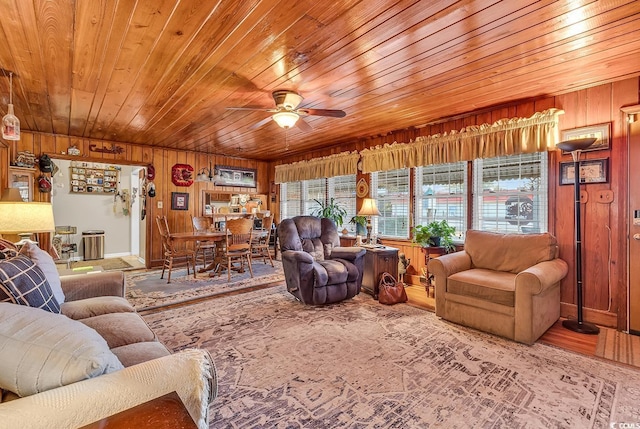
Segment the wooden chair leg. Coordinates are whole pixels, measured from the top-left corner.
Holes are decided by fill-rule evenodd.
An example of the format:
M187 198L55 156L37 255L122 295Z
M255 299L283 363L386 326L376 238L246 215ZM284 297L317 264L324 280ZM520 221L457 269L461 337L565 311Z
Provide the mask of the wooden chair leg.
M171 282L171 275L173 264L173 256L169 257L168 278L167 284Z
M194 279L198 278L197 277L196 257L194 253L192 256L193 271ZM187 263L188 265L188 262Z
M246 256L249 269L251 278L253 278L254 275L253 275L251 259L251 255L248 255Z

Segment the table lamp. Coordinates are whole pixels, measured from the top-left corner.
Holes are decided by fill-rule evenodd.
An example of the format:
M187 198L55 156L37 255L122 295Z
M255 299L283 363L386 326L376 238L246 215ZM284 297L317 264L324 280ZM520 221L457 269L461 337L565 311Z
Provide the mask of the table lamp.
M370 198L364 198L362 204L361 208L357 215L360 216L367 216L367 242L371 245L371 235L372 227L371 216L380 216L381 214L377 208L375 199Z
M29 239L33 233L51 232L55 230L55 225L52 206L51 203L39 202L28 202L0 201L0 234L16 234L20 236L21 240L14 244L21 246L27 242L36 243Z
M596 325L589 323L583 321L583 291L582 278L581 231L580 208L580 158L581 152L593 144L598 139L594 138L582 138L561 142L556 145L558 148L571 153L574 164L574 208L575 256L577 303L577 320L571 319L564 320L562 324L565 328L579 333L595 335L599 333L599 329Z

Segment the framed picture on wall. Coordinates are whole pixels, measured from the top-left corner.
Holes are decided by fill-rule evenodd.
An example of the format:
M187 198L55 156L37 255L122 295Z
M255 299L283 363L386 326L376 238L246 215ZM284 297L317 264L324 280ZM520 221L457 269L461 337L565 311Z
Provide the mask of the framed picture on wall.
M220 186L251 187L256 188L256 177L257 169L252 169L235 167L216 165L215 170L216 174L215 177L214 184Z
M608 182L608 158L596 159L585 160L580 162L580 184L599 183L604 183ZM560 165L560 185L569 185L575 183L575 170L573 162L562 162Z
M171 205L171 210L188 210L189 197L189 193L172 192Z
M561 141L574 140L583 138L594 137L598 139L588 148L582 152L609 149L610 147L610 123L605 123L596 125L561 131ZM562 150L563 155L570 153Z

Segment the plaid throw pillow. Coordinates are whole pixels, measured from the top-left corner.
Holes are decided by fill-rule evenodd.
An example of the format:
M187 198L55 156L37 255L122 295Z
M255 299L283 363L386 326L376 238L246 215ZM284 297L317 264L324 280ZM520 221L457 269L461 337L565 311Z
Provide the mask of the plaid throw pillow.
M53 295L52 290L42 270L30 259L24 255L18 254L16 257L0 261L0 302L6 302L40 308L55 313L60 313L60 305Z

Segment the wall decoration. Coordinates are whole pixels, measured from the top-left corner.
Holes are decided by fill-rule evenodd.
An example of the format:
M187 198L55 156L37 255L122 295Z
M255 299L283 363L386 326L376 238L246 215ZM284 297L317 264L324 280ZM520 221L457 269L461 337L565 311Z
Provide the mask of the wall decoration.
M171 205L171 210L188 210L189 197L189 193L176 192L172 192Z
M183 186L187 187L192 185L193 181L194 171L193 167L187 164L175 164L172 168L172 183L177 186Z
M369 188L365 179L361 178L358 182L356 188L356 195L360 198L364 198L368 196L368 194Z
M112 154L120 154L124 153L124 148L120 146L115 145L115 143L113 143L111 148L103 147L98 148L96 144L93 144L89 145L89 150L93 152L107 153Z
M119 167L113 166L103 166L99 167L89 163L74 163L69 169L70 193L95 194L116 194L119 180Z
M571 140L592 137L598 138L588 149L583 150L583 152L608 149L610 148L610 123L605 123L586 127L583 127L562 131L561 136L561 141ZM570 152L562 151L563 155L571 153Z
M215 179L214 184L221 186L251 187L256 188L256 176L257 170L253 169L216 165Z
M580 162L580 183L586 184L593 183L608 183L608 158L602 159L594 159L584 160ZM575 180L574 163L572 162L562 162L560 165L560 185L573 185Z

